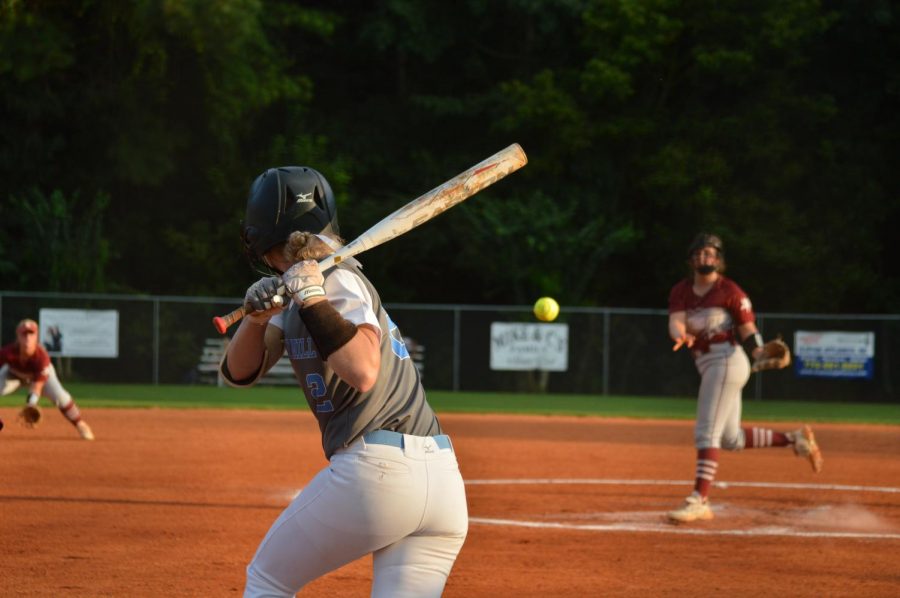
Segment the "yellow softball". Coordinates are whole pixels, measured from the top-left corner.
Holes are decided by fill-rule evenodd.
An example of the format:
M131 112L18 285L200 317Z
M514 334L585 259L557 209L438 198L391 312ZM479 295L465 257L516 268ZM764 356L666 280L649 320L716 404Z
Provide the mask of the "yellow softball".
M552 297L540 297L534 305L533 310L535 317L542 321L549 322L555 320L559 313L560 308L558 303Z

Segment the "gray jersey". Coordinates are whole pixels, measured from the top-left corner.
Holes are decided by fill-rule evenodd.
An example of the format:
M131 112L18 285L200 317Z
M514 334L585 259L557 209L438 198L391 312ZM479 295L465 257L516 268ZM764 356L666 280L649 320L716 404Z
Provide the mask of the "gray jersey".
M438 420L427 402L417 369L411 359L398 328L384 309L377 291L362 273L356 260L347 260L326 273L326 289L338 283L332 277L354 276L356 284L342 285L341 299L335 302L329 289L329 298L341 314L347 317L347 311L364 309L376 317L380 332L381 367L375 385L368 392L361 392L341 380L321 357L299 313L298 307L292 304L283 314L282 326L286 351L311 409L319 422L325 454L329 458L337 449L347 446L366 432L383 429L419 436L430 436L442 433ZM355 287L365 292L348 299L348 286L350 295Z

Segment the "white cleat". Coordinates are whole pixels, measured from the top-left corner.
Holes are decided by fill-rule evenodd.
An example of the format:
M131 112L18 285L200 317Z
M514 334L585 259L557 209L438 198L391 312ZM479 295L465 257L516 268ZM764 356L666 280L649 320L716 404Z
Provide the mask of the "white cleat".
M788 434L794 440L793 449L796 455L807 459L815 473L819 473L822 469L824 460L811 428L805 424L802 428Z
M709 501L700 497L697 493L693 493L686 498L682 507L668 513L668 518L672 521L680 523L686 523L698 520L711 520L714 516Z
M93 433L90 427L84 420L77 422L76 427L82 439L87 440L94 440L95 438Z

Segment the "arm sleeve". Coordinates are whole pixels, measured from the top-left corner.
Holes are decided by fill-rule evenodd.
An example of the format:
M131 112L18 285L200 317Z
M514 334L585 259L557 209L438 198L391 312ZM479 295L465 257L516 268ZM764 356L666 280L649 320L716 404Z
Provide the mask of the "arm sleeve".
M755 322L755 316L751 301L745 292L736 284L733 284L733 291L730 295L731 299L729 303L729 309L734 319L735 326L738 327L746 323Z
M325 290L329 301L344 318L356 325L369 324L379 334L379 341L383 332L380 327L378 319L373 308L373 299L362 281L354 273L339 269L325 279Z

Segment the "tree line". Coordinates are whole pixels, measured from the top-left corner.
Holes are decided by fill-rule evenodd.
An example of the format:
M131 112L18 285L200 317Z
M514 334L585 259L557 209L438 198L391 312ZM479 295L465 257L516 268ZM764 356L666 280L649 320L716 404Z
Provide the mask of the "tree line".
M337 192L341 232L348 241L392 211L510 143L519 142L529 156L529 166L409 234L360 257L386 302L523 304L551 294L564 305L665 307L669 288L686 273L686 247L698 231L717 232L724 240L729 271L762 311L896 312L900 303L900 272L892 254L898 214L900 115L900 15L891 1L584 0L346 1L206 0L62 1L0 0L0 202L0 277L3 289L240 296L256 276L242 256L238 232L249 184L262 170L275 165L302 164L321 170Z

